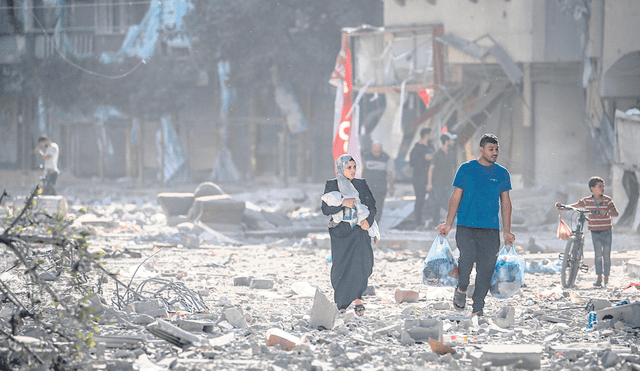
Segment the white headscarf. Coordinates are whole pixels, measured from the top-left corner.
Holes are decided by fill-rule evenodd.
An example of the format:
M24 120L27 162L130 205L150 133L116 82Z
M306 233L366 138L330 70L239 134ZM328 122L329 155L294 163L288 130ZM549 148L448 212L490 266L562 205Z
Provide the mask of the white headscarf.
M353 185L351 181L344 175L344 171L347 167L350 161L355 161L351 155L345 154L339 157L336 162L337 174L337 178L338 188L341 194L346 198L355 198L359 200L359 193Z

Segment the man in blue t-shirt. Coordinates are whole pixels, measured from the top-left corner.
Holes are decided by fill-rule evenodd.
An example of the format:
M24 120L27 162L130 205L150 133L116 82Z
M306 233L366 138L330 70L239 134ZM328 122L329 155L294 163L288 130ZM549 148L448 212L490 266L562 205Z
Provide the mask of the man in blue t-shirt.
M448 211L445 223L436 227L440 235L445 236L449 233L455 216L457 215L456 245L460 251L458 281L453 300L454 308L462 311L466 304L466 293L472 268L475 262L476 270L475 288L473 295L472 315L483 315L484 300L489 289L500 246L500 208L502 213L504 230L503 237L505 244L513 245L515 237L511 232L511 222L512 206L509 192L511 188L510 174L507 169L496 163L499 152L498 138L492 134L484 134L480 141L480 158L463 163L458 169L453 182L454 190L449 200Z

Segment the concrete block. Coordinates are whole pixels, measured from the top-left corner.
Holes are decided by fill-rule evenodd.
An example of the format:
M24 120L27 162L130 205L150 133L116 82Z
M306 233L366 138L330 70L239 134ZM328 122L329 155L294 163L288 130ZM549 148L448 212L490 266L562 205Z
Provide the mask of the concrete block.
M428 318L422 318L418 319L406 319L404 323L404 328L416 342L428 342L429 337L441 342L443 341L443 323L441 320Z
M198 220L205 224L227 224L240 225L244 212L246 206L244 201L232 200L229 195L220 195L216 196L212 196L196 197L191 208L188 213L189 217L194 220Z
M320 292L320 290L316 290L315 293L314 302L311 310L309 322L310 325L317 328L332 329L334 325L335 320L336 308L332 302L327 299L325 295Z
M411 290L407 290L397 289L395 292L395 299L397 303L408 302L418 302L419 297L419 293L415 291Z
M195 198L193 193L160 193L156 195L156 200L158 204L162 209L164 213L167 217L173 216L186 215L191 207Z
M635 303L626 304L607 308L597 311L597 319L598 323L603 323L607 322L613 324L618 321L623 322L631 327L636 328L640 327L640 302L633 302Z
M234 277L234 286L249 286L253 277L249 276L241 276L237 277Z
M590 300L587 304L588 310L586 310L590 312L593 311L598 311L607 308L611 307L612 305L610 301L606 299L595 298Z
M273 280L269 279L260 279L252 278L250 282L249 287L252 289L269 289L273 288L274 282Z
M483 354L482 358L483 362L491 362L491 366L511 366L515 368L519 368L531 370L541 368L541 360L543 348L541 345L521 344L502 344L498 345L486 345L482 346L481 350Z
M294 335L288 333L280 329L272 328L267 331L265 335L266 341L267 346L271 346L280 345L281 349L286 350L290 350L296 347L301 344L301 339Z
M501 308L495 319L494 323L500 327L505 328L509 328L515 326L515 308L509 306Z

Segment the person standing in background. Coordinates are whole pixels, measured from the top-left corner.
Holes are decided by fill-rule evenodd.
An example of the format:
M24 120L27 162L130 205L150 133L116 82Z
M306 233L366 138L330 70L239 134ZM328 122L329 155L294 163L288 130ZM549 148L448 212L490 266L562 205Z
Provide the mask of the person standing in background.
M385 198L388 190L389 195L393 196L394 192L393 171L393 164L389 155L383 151L381 143L374 141L370 152L365 153L363 157L364 165L362 175L367 181L376 202L376 207L377 211L374 219L379 223L382 215Z
M456 135L447 132L439 136L443 146L434 154L428 173L428 178L427 191L430 195L428 204L431 216L431 221L427 229L431 229L440 224L440 211L443 207L446 211L449 198L453 190L452 184L456 169L455 155L454 150Z
M423 210L425 205L425 198L427 194L428 173L432 156L435 151L431 138L431 128L423 128L420 132L420 140L413 148L410 153L410 165L413 171L412 182L415 194L414 217L417 229L424 228Z
M38 138L38 143L44 150L44 151L40 148L36 148L35 152L44 159L44 178L45 176L44 186L42 194L45 195L55 195L57 194L54 187L56 183L59 172L57 165L59 154L59 149L57 144L53 142L44 134Z

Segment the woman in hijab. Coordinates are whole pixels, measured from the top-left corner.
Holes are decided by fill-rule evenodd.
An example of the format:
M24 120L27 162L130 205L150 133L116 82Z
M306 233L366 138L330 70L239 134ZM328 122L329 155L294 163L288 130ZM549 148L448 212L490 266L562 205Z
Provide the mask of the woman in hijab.
M342 155L337 159L336 166L337 179L327 180L322 198L322 213L331 217L329 224L329 232L331 239L332 264L331 271L331 281L334 291L334 300L341 313L345 313L347 308L351 303L355 302L354 312L359 316L364 315L365 308L362 302L362 295L368 286L368 279L371 274L374 262L370 232L374 234L376 243L379 238L377 231L373 232L377 228L377 224L373 224L376 211L374 198L365 180L355 178L356 170L356 161L349 155Z

